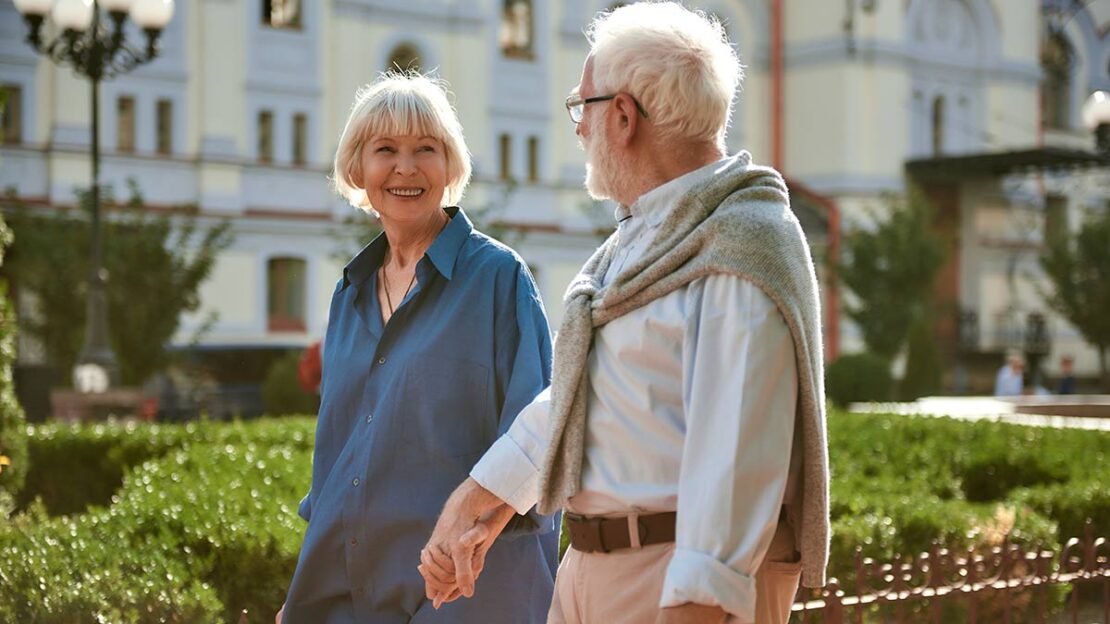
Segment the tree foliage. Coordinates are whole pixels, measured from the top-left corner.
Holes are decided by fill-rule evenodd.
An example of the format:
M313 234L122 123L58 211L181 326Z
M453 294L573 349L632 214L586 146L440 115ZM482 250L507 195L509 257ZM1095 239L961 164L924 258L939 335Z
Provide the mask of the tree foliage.
M171 358L167 348L179 326L181 314L199 309L198 289L211 272L217 255L231 243L230 222L224 221L202 228L194 211L185 208L158 213L145 209L137 187L131 182L129 200L102 222L104 265L108 272L107 297L110 342L119 362L121 383L134 386L167 367ZM20 292L31 295L33 314L25 315L20 328L42 344L48 361L65 372L73 368L84 338L86 310L85 303L89 262L90 228L86 214L91 196L84 192L80 194L83 211L63 210L55 213L16 205L8 214L16 237L10 264L2 269ZM106 204L111 202L111 192L105 192Z
M907 349L906 370L899 386L900 399L910 401L926 396L935 395L941 390L942 384L943 364L940 350L933 336L927 318L921 317L914 321L909 331Z
M12 367L15 357L15 346L16 326L12 306L8 300L6 283L0 278L0 519L6 518L12 509L13 497L21 488L28 469L26 430L23 411L15 396L12 374ZM12 233L0 217L0 269L4 264L4 251L12 243Z
M944 262L944 240L932 229L933 209L921 192L911 187L906 196L889 195L886 199L886 219L876 218L877 224L873 229L860 228L847 233L844 240L844 257L838 265L838 274L841 281L855 296L856 301L845 306L847 316L858 325L868 350L891 360L904 345L912 323L927 312L932 299L933 280Z
M1110 210L1098 215L1091 215L1075 234L1049 238L1040 259L1041 266L1051 285L1051 290L1042 290L1042 296L1050 307L1067 319L1098 352L1103 386L1110 392L1110 376L1107 369L1107 352L1110 347Z

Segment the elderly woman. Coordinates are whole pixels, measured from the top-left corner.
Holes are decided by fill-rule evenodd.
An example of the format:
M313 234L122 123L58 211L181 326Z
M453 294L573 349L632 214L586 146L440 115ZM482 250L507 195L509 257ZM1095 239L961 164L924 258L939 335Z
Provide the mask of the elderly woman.
M523 260L510 249L476 230L457 204L471 176L470 160L458 120L443 89L430 79L414 74L387 74L358 93L335 156L335 186L354 206L376 213L384 231L347 263L333 293L327 330L311 489L298 510L309 525L280 619L286 624L356 622L391 623L422 622L542 622L551 601L557 540L551 516L517 516L505 506L493 521L509 525L488 551L478 598L433 608L418 570L422 548L448 495L523 408L550 382L551 344L547 322L534 282Z

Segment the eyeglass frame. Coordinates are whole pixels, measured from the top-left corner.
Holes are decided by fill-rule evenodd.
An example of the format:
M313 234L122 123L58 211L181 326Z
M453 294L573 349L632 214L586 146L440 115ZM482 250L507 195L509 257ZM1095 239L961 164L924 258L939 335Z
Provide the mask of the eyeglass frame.
M585 105L592 103L613 100L622 93L616 93L610 95L598 96L582 99L580 94L573 94L567 97L565 101L565 107L572 122L576 125L580 124L584 113ZM641 104L635 97L630 94L626 94L631 98L640 114L646 119L649 115ZM582 111L576 120L572 109L577 108Z

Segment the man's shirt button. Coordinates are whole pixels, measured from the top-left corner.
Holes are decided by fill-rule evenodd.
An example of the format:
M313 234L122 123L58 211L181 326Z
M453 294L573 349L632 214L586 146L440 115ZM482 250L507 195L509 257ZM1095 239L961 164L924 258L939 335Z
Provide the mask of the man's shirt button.
M360 482L359 478L354 478L352 482L353 487L354 486L358 486Z

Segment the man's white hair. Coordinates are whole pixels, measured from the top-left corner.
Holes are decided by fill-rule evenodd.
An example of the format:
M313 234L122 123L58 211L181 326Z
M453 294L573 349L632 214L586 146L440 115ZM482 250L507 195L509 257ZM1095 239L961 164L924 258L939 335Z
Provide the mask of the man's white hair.
M591 44L593 83L598 96L623 91L636 98L643 106L650 119L666 137L673 139L714 141L722 150L732 110L733 97L742 80L743 70L736 53L718 19L701 11L692 11L674 2L638 2L600 15L587 28L586 35Z
M448 99L446 83L415 72L385 72L374 82L359 89L341 137L334 162L334 183L336 190L354 206L369 211L373 209L365 191L356 182L362 179L361 161L363 146L374 136L430 136L442 141L446 153L447 181L442 202L445 206L458 204L471 178L471 159L458 118Z

